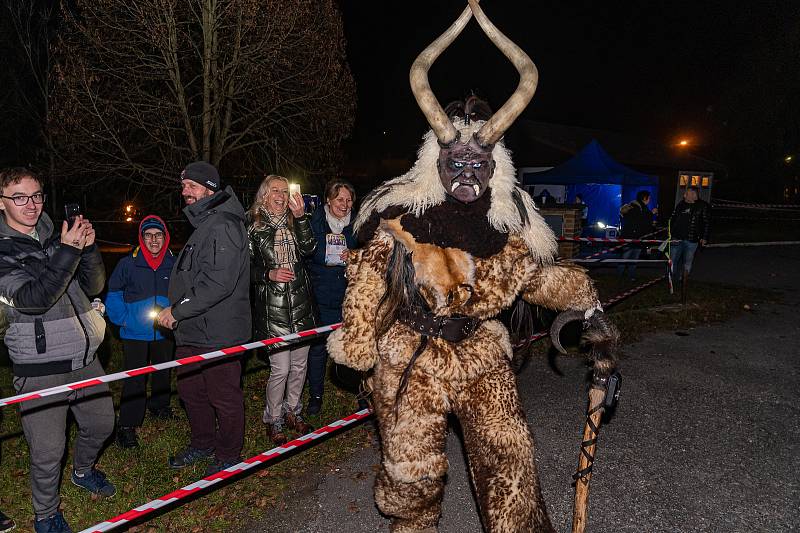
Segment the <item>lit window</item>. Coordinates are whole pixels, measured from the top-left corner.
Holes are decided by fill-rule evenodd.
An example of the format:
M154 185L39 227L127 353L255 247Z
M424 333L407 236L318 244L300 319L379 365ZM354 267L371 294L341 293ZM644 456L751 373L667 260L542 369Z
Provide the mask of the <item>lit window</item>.
M680 186L682 187L686 187L688 183L688 176L684 174L680 175Z
M691 184L694 188L695 187L699 186L699 182L700 176L694 175L691 178Z
M702 188L708 188L710 184L710 180L708 176L703 176L702 179Z

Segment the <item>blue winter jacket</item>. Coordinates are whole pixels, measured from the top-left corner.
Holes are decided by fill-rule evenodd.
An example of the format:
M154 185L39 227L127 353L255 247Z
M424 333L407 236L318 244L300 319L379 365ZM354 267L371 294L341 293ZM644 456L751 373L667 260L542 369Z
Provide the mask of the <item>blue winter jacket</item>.
M164 338L160 329L156 327L153 311L158 311L170 305L167 295L171 272L175 259L171 251L167 249L166 254L157 270L153 270L148 264L138 246L131 254L121 259L110 277L108 292L105 303L107 315L112 322L120 326L120 337L124 339L148 341L160 340Z
M344 266L325 266L326 235L331 232L325 214L324 208L321 206L314 211L311 221L312 228L317 244L314 254L306 261L316 302L319 306L333 308L341 308L347 285ZM352 222L343 229L348 248L353 249L357 247L357 242L353 232ZM351 216L351 220L355 220L355 212Z

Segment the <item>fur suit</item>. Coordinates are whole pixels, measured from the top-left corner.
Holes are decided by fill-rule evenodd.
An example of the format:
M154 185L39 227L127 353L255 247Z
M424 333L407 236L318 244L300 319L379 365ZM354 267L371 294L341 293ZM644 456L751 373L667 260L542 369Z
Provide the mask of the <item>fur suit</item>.
M329 336L328 349L335 362L363 371L372 369L373 400L382 439L382 466L376 480L375 492L378 508L393 519L393 531L436 531L447 468L445 445L448 413L454 413L461 423L472 476L486 530L494 532L553 531L540 491L533 455L533 444L510 365L512 349L507 329L494 317L520 294L527 302L556 310L582 310L590 314L599 307L597 292L583 268L555 261L556 243L553 233L538 214L529 196L517 187L511 157L500 141L491 152L497 165L485 200L466 205L448 200L435 166L440 147L432 132L428 132L414 167L405 175L385 183L366 199L355 226L374 235L364 248L353 252L347 268L349 283L343 306L343 326ZM482 320L472 335L456 344L433 335L410 367L422 335L398 319L380 336L376 329L392 269L397 260L409 263L415 285L430 310L438 316L464 315ZM455 121L463 138L469 138L483 123ZM410 365L406 390L398 396L403 374Z

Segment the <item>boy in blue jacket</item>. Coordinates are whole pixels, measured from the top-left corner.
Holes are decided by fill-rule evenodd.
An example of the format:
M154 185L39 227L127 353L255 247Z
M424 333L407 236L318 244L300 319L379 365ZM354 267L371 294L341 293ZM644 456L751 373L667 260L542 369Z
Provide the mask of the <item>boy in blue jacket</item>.
M123 344L125 370L145 366L149 359L155 364L171 360L174 352L171 334L158 326L155 319L160 310L170 305L167 296L171 270L175 259L169 248L170 236L163 219L151 214L142 220L139 230L139 246L129 255L120 260L110 278L108 294L105 302L107 315L112 322L120 326L120 334ZM124 380L117 432L117 443L124 448L138 447L136 428L142 425L146 405L154 416L164 419L172 418L170 403L170 370L163 370L152 374L152 389L149 404L146 397L146 375Z

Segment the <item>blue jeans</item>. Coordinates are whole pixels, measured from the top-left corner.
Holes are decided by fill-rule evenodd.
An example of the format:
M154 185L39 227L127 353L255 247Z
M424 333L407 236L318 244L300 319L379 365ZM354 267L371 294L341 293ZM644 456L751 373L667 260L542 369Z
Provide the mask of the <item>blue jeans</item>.
M672 263L672 275L673 281L678 281L684 274L688 276L691 270L694 256L699 243L683 240L671 242L671 252L670 256Z
M635 245L630 245L625 249L624 249L621 255L621 259L638 260L643 250ZM636 270L636 263L620 263L617 267L617 273L619 277L623 277L627 268L629 278L634 278Z

